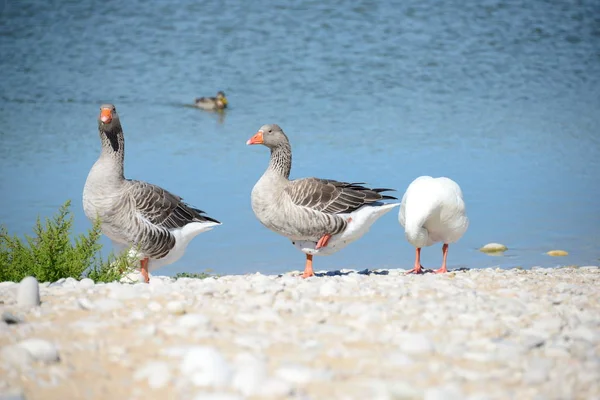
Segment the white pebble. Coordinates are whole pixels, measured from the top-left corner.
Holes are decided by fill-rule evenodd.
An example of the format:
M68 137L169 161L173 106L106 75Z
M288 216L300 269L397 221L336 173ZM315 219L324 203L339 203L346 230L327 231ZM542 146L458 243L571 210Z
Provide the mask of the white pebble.
M170 301L169 303L168 301L166 308L168 312L174 315L180 315L185 313L185 307L183 303L179 301Z
M214 392L201 392L203 393L198 393L194 400L244 400L243 398L237 395L228 393Z
M115 299L122 300L127 300L137 298L139 293L132 285L124 284L119 284L115 283L115 284L112 288L110 293L110 297Z
M319 295L323 297L333 296L337 294L338 292L338 286L335 281L334 282L332 279L328 280L320 286L319 291Z
M275 373L277 377L287 382L294 384L305 384L309 382L313 379L313 371L310 369L301 365L288 365L279 368Z
M68 288L74 288L78 286L79 282L75 279L71 277L67 277L63 284L63 287Z
M283 380L275 378L268 378L263 384L260 389L259 394L267 398L272 398L277 399L286 398L292 395L293 389L291 385L287 382Z
M59 355L55 345L45 340L33 338L34 339L27 339L18 343L18 346L28 351L34 360L50 363L59 361Z
M267 376L266 366L264 362L250 355L246 354L237 361L236 372L233 379L232 386L238 391L245 396L253 396L259 393Z
M26 400L25 396L21 390L15 390L17 391L12 390L14 391L9 391L9 392L2 395L0 395L0 400Z
M94 305L89 299L85 298L79 298L77 301L78 304L80 308L86 310L90 310L94 308Z
M458 386L450 385L447 386L427 389L424 394L424 400L460 400L464 399L464 395Z
M35 307L40 305L40 299L39 286L38 282L36 278L31 276L27 276L20 283L18 288L17 301L18 306L23 307Z
M434 346L432 342L425 336L421 334L410 334L403 336L400 345L400 349L404 352L410 354L428 354L434 352Z
M231 379L231 370L228 364L221 354L215 349L211 347L198 346L190 348L182 361L180 368L182 373L187 376L190 381L197 386L208 387L216 387L228 385Z
M153 301L149 303L148 302L147 308L152 312L157 312L161 311L163 307L162 306L160 303Z
M104 299L100 299L95 302L95 309L96 309L100 311L111 311L113 310L122 308L123 306L122 302L118 301L119 300L105 298Z
M161 362L153 361L155 362L150 362L141 367L135 372L134 376L134 380L138 381L141 380L146 380L150 388L157 389L162 388L170 382L171 378L171 372L169 366L165 362Z
M79 282L79 287L83 289L87 289L93 287L95 284L93 280L89 278L85 278L80 281Z
M199 314L187 314L178 318L177 322L176 322L179 327L184 328L205 328L209 325L210 321L206 316Z
M33 358L29 352L25 349L17 345L10 346L6 346L2 347L0 354L3 361L9 364L20 368L24 368L30 364L33 360Z

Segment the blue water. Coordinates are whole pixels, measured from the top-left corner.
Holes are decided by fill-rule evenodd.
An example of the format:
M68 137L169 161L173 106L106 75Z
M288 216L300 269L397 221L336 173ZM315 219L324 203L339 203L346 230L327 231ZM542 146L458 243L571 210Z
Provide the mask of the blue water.
M92 2L47 0L0 3L0 221L16 234L29 233L37 215L51 216L66 199L72 199L77 233L91 227L81 207L81 193L88 171L100 152L96 120L101 102L115 103L126 134L126 176L162 185L225 224L196 238L181 261L160 271L165 274L212 269L217 273L280 272L303 268L304 258L287 240L259 225L250 208L250 191L268 164L268 149L244 144L264 123L279 123L290 138L294 154L292 177L315 176L396 188L399 196L417 175L450 176L462 186L471 223L468 233L449 250L449 267L598 265L600 256L600 3L595 0L572 2L542 1L341 1L329 4L307 0L282 2L246 1L193 2L181 0L152 4L140 0ZM379 220L365 237L337 254L315 259L315 269L410 267L415 257L393 211ZM197 96L211 96L224 89L232 106L223 116L187 107ZM476 249L487 242L502 242L511 249L502 257L489 257ZM441 245L423 250L423 266L438 267L441 261ZM544 253L557 248L569 251L569 257L553 258Z

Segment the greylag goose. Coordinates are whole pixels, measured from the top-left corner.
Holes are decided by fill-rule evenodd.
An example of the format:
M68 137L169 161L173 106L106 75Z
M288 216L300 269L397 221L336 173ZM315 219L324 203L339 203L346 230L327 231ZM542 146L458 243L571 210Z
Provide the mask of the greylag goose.
M215 97L201 97L195 99L195 106L202 109L211 111L218 110L222 110L226 108L228 104L228 101L223 91L219 91Z
M112 240L116 248L132 247L133 255L141 260L141 273L145 282L149 282L148 272L177 261L184 253L188 244L195 236L220 224L220 222L205 215L203 211L192 207L183 202L181 198L160 187L141 181L131 180L124 178L124 135L115 106L105 103L101 108L98 125L101 142L101 154L89 172L83 191L83 207L86 215L91 221L100 218L102 232Z
M396 198L382 193L393 189L366 188L362 183L349 183L311 177L302 179L289 180L292 161L291 147L287 137L278 125L264 125L254 136L247 141L248 145L261 144L269 148L271 153L269 166L253 188L251 195L252 208L258 220L269 229L290 239L295 247L306 254L306 263L302 277L306 278L314 275L312 264L313 255L328 255L333 254L364 235L378 218L400 203L383 203L382 200L391 200Z
M457 183L450 179L445 177L434 178L430 176L422 176L417 178L410 184L402 198L399 214L399 222L405 229L405 235L409 243L416 248L416 256L414 268L407 273L423 273L423 268L420 263L420 252L422 247L430 246L437 242L442 242L443 259L441 268L433 272L438 273L447 273L446 263L449 244L458 241L465 233L469 224L469 220L466 215L465 205L461 189Z

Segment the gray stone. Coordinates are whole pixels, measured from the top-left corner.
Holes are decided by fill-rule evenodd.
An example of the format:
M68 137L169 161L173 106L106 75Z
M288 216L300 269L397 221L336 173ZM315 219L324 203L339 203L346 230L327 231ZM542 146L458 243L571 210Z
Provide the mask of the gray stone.
M2 313L2 321L3 321L7 324L16 324L24 322L22 318L8 311L6 311Z
M58 351L55 345L48 341L40 339L33 338L31 339L27 339L18 343L18 346L26 350L31 355L34 360L50 363L58 362L60 360Z
M19 285L17 297L17 302L18 306L23 307L35 307L40 305L40 301L39 286L38 282L36 278L31 276L27 276L21 281Z
M145 380L150 388L157 389L162 388L170 382L171 378L171 372L169 367L167 363L163 362L153 361L154 362L149 362L144 365L137 370L134 375L134 380L138 381L141 380Z

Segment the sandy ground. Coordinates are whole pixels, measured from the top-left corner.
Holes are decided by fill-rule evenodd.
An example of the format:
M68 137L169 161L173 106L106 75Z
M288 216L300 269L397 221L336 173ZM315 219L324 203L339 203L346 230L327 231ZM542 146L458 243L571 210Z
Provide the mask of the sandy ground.
M149 284L96 283L70 279L40 286L42 306L30 308L17 306L18 283L0 283L0 306L5 322L0 322L0 399L198 399L206 400L265 399L591 399L600 399L600 270L597 266L576 268L517 270L477 269L446 274L404 275L404 270L338 271L304 280L293 273L273 277L258 274L210 278L202 280L153 276Z

